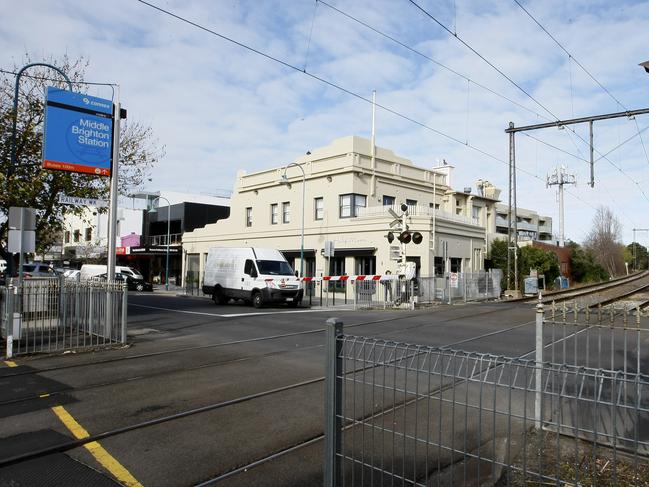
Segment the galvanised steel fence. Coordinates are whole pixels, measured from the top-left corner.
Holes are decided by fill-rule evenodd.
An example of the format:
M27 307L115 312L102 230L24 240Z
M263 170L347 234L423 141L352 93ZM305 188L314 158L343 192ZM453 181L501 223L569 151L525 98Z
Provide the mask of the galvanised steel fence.
M15 355L102 347L126 342L127 318L127 289L123 283L113 283L102 281L67 281L63 279L53 278L40 279L36 278L23 281L23 287L11 284L0 288L0 315L2 335L6 344L6 358Z
M635 372L548 362L548 347L554 345L544 333L543 307L537 309L536 329L538 346L535 359L513 358L411 344L344 334L342 322L332 319L327 324L327 350L325 446L325 486L413 485L417 486L490 485L540 486L545 485L649 485L649 431L645 426L649 420L649 377ZM563 339L555 336L557 345Z
M377 281L349 281L341 283L344 287L335 294L329 296L325 293L320 301L323 306L335 305L335 299L353 304L355 309L411 308L417 305L436 303L448 303L499 299L501 292L502 271L497 269L470 273L449 273L441 277L419 277L409 280L396 278Z
M625 374L639 372L645 375L649 374L649 333L649 322L640 309L622 305L591 308L579 306L576 302L563 302L558 304L553 303L545 309L542 332L546 343L544 348L546 360L556 363L560 363L619 371Z
M417 294L419 303L443 302L451 304L455 302L480 301L498 299L501 294L502 269L493 269L492 270L467 273L447 273L441 277L428 277L418 278Z

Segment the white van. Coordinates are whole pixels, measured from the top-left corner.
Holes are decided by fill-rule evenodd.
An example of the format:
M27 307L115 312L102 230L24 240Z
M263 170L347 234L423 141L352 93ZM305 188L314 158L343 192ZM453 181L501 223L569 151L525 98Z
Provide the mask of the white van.
M211 295L216 303L225 304L232 298L237 299L242 299L258 308L267 303L286 303L290 306L296 307L301 302L303 295L299 280L295 277L294 272L282 254L276 249L255 248L251 247L241 248L226 248L214 247L209 249L205 269L205 276L202 290L204 294Z

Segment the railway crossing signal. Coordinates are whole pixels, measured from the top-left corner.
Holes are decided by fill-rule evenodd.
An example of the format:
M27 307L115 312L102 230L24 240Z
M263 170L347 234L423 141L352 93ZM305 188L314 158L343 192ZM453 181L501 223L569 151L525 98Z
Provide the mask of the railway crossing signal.
M415 244L420 244L423 240L423 235L419 232L410 232L405 219L408 215L408 206L405 204L401 204L400 208L402 213L400 215L391 208L387 210L395 219L390 224L390 228L397 227L399 233L395 236L395 232L389 231L386 236L389 243L392 243L396 239L403 244L407 244L411 242Z

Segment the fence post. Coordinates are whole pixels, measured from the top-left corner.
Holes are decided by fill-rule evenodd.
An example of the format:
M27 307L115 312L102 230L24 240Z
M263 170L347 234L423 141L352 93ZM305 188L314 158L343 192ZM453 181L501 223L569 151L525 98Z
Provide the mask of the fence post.
M542 378L543 356L543 334L544 308L541 293L539 293L539 301L536 307L536 324L535 334L536 336L535 345L536 351L535 362L535 428L540 430L542 418Z
M121 343L126 345L127 339L127 312L128 298L127 285L123 283L122 296L122 305L121 328Z
M7 359L13 358L13 348L14 326L15 319L14 318L14 287L10 285L6 289L5 297L6 301L5 306L5 321L6 327L5 331L6 335L6 351L5 355Z
M468 302L467 301L467 280L466 271L462 273L463 279L464 297L464 303Z
M326 321L326 365L325 388L325 456L324 487L336 487L341 485L341 458L338 454L341 447L342 423L342 359L341 354L342 348L343 322L336 318L331 318Z

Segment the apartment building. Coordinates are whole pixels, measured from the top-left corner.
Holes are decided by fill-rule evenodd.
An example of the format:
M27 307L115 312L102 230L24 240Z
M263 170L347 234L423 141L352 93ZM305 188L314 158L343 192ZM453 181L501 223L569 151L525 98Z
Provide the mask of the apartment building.
M398 210L402 203L408 206L407 223L411 232L420 232L424 239L418 246L412 242L406 245L407 260L415 263L419 275L426 276L452 271L473 271L482 269L490 233L495 233L498 190L489 185L479 194L472 194L470 187L461 192L451 189L452 166L444 162L434 167L420 167L384 148L377 147L373 153L370 140L356 136L348 136L333 141L329 146L314 150L286 167L278 167L248 174L243 170L238 174L233 193L229 218L184 234L182 242L185 254L183 274L202 277L208 249L215 246L235 247L244 246L269 247L281 250L296 270L301 268L300 256L301 234L304 229L304 275L310 276L396 272L399 249L397 240L389 244L386 236L394 219L389 210ZM334 257L327 258L323 255L326 241L334 242ZM285 173L288 184L279 183ZM304 226L302 226L302 208L304 208Z
M536 211L520 208L516 208L517 220L518 242L521 243L533 241L552 242L553 238L552 227L552 217L540 215ZM496 205L495 238L507 238L509 221L509 206L500 203Z

